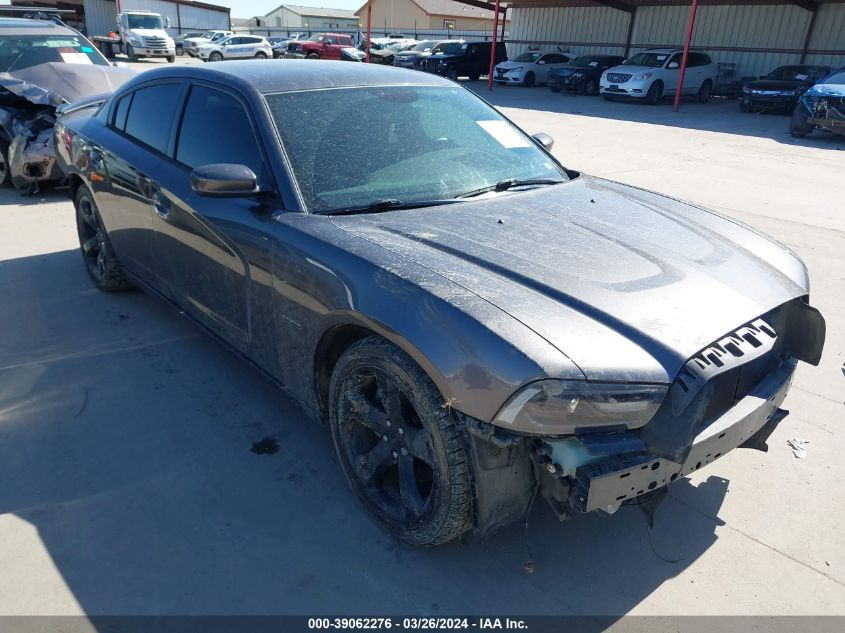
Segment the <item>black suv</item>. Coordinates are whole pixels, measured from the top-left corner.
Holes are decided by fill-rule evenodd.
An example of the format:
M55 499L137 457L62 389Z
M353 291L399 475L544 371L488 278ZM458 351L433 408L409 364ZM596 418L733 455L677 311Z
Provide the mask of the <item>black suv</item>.
M423 70L456 80L460 77L468 77L472 80L476 80L483 74L487 74L489 71L492 42L456 42L446 46L443 52L428 57L421 65ZM495 64L508 60L504 42L496 42Z

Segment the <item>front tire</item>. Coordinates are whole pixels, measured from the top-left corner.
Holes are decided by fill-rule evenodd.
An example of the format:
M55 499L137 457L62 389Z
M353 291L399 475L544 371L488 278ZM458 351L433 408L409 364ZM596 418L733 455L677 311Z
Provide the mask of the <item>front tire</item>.
M807 121L810 115L807 109L800 103L795 108L792 114L789 125L789 134L794 138L802 138L811 133L812 127Z
M129 289L133 286L126 278L113 250L94 199L89 189L84 185L79 187L74 200L78 235L80 244L80 248L87 273L96 287L103 292L117 292Z
M130 62L137 62L138 58L136 54L135 53L134 49L131 45L127 45L127 47L126 51Z
M9 163L9 151L10 143L5 139L0 139L0 187L7 187L11 186L11 171Z
M529 71L525 76L523 80L523 85L526 87L533 87L536 82L536 78L534 73Z
M598 85L594 79L587 79L584 84L583 91L584 96L594 96L598 91Z
M318 54L315 53L311 53L306 56L307 59L317 59L319 58Z
M170 55L172 56L167 56L167 59L166 57L168 63L175 63L176 58L175 55Z
M454 81L458 81L458 72L456 68L454 67L450 67L447 71L446 77L451 80Z
M218 62L223 60L223 57L221 53L217 51L215 51L209 54L209 61L214 62Z
M428 377L413 360L393 344L376 335L356 342L341 356L333 372L329 393L329 413L332 436L340 464L353 492L371 515L385 530L414 545L435 545L456 538L471 527L471 486L463 433L456 425L455 415L443 404L443 398Z
M661 81L657 80L658 81L653 82L649 88L646 95L645 100L648 105L656 105L660 100L662 96L663 92L663 85Z

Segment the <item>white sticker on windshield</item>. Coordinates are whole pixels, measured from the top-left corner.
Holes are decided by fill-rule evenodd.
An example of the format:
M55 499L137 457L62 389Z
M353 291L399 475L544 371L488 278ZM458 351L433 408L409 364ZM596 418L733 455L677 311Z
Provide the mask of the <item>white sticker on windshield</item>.
M505 121L495 121L485 120L475 122L505 148L512 149L510 148L531 147L530 143L517 132L510 124Z
M60 56L65 63L86 64L92 65L92 62L86 53L68 52L60 52Z
M656 59L659 61L664 61L667 57L667 55L658 55L660 54L656 55Z
M808 75L804 74L797 74L795 77L795 79L801 81L805 81L808 77Z
M598 62L596 61L591 61L590 63L589 61L589 66L592 67L596 67L598 66Z

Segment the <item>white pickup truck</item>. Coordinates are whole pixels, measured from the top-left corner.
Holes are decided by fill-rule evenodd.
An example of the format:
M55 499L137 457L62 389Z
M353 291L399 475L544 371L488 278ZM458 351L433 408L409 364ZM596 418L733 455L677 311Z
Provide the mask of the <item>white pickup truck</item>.
M165 29L170 26L170 19L163 20L161 14L145 11L122 11L117 16L118 35L121 47L131 61L146 57L165 57L169 63L175 62L176 52L175 43Z

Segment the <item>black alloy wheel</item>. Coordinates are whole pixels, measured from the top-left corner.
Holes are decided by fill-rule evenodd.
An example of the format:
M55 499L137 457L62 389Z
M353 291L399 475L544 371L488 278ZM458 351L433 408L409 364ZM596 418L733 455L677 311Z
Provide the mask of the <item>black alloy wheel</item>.
M78 190L75 200L77 229L80 244L80 248L87 273L97 288L105 292L115 292L125 290L132 287L131 283L127 280L113 251L96 205L90 192L86 187L82 186Z
M462 431L457 428L451 410L443 407L443 399L430 380L413 360L392 344L378 336L371 336L352 345L338 361L330 386L330 419L332 434L339 460L352 490L367 510L384 529L413 544L428 545L444 542L456 537L470 527L470 484Z

